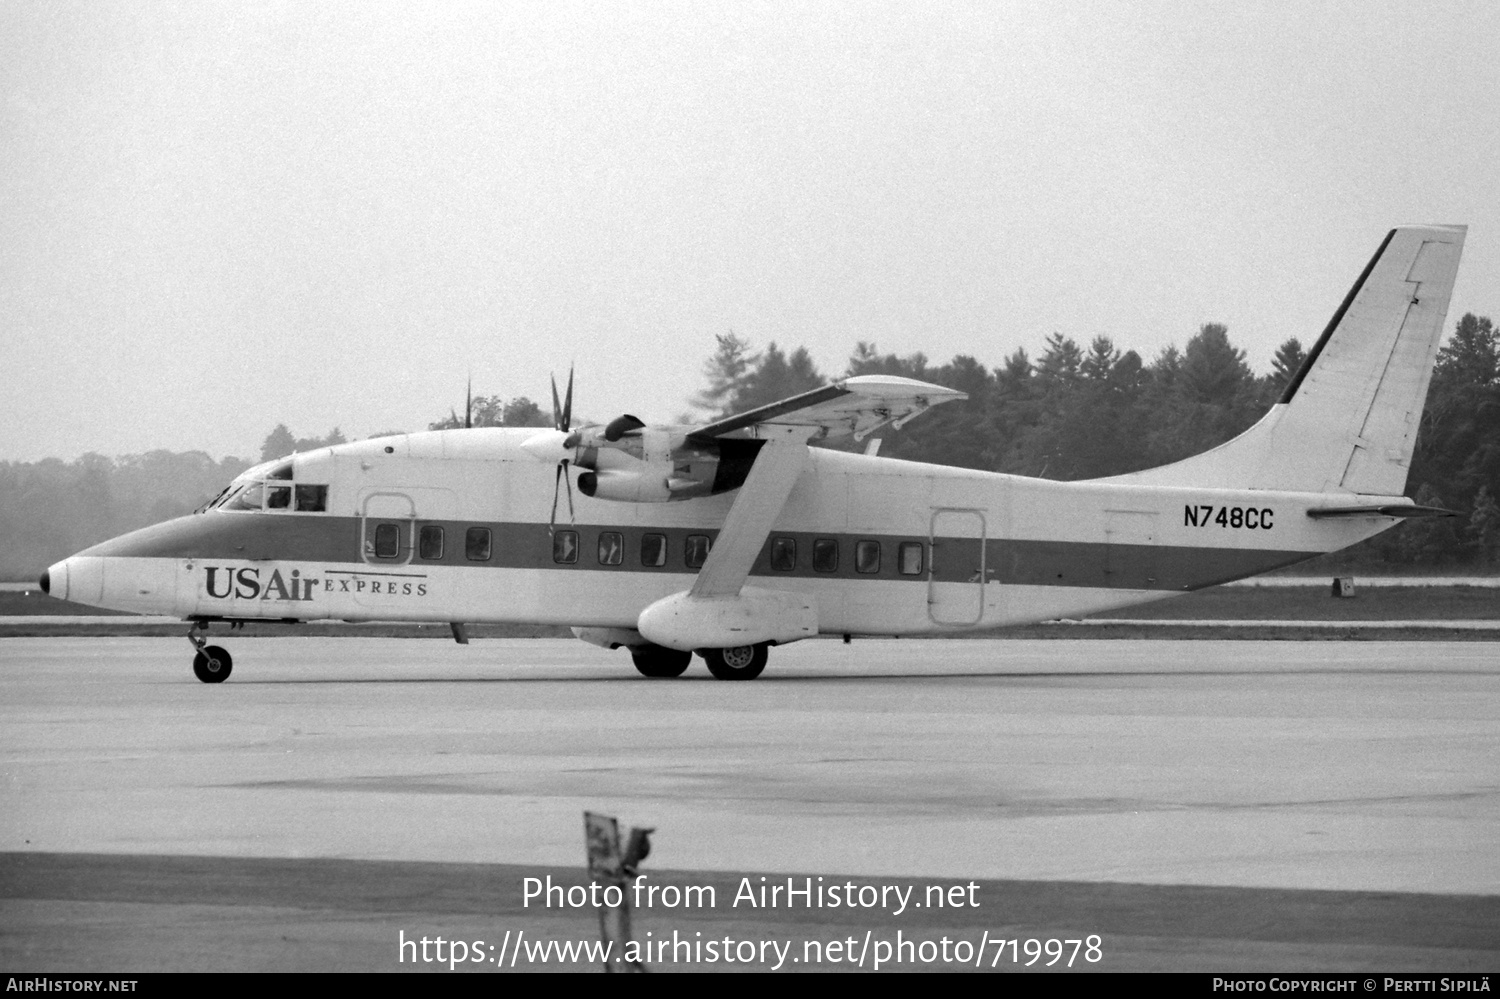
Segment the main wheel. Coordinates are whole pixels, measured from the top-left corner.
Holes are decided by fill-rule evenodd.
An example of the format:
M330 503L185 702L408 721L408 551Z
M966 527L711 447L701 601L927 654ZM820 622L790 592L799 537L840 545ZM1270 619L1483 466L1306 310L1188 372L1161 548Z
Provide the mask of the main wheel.
M680 651L655 645L631 647L631 655L636 668L643 676L655 678L669 678L681 676L691 663L692 653Z
M232 668L232 658L225 648L215 646L207 646L195 655L193 663L193 670L196 677L204 683L221 683L230 675Z
M766 643L752 646L742 646L723 649L703 649L699 652L704 658L711 673L717 678L723 680L750 680L759 676L767 664L768 652Z

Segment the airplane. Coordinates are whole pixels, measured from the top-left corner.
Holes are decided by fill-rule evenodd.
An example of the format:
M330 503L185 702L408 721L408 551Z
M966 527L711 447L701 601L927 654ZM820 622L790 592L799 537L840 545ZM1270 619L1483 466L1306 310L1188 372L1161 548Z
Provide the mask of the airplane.
M1102 479L1062 482L886 458L812 445L871 436L966 395L948 388L890 375L852 376L777 403L699 426L648 426L629 414L602 425L571 427L572 376L561 407L553 384L555 428L463 428L380 438L328 447L262 464L243 473L202 511L107 540L47 568L40 585L55 597L110 609L181 616L188 625L197 679L216 684L231 675L232 656L205 636L211 623L395 620L448 623L461 644L471 623L565 624L587 643L628 651L644 677L680 677L698 653L717 679L746 680L761 675L771 647L819 636L913 636L957 633L1114 610L1259 574L1355 544L1407 518L1450 514L1415 504L1402 494L1467 227L1430 225L1391 229L1272 409L1253 427L1221 446L1174 464Z

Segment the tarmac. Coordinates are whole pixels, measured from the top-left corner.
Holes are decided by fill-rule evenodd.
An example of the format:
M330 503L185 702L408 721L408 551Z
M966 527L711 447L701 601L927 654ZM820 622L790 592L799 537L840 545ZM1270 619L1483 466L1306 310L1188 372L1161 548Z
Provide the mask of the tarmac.
M625 656L567 640L443 641L347 638L228 638L235 672L220 686L193 680L188 642L178 638L0 638L0 966L20 970L449 970L399 948L413 933L487 942L490 955L469 970L495 970L494 949L509 931L537 940L599 939L596 910L523 903L526 877L581 882L585 809L657 830L642 872L662 886L717 885L716 906L638 908L636 934L783 942L820 969L850 968L807 943L863 938L867 970L883 939L967 940L981 970L1023 967L993 941L1100 939L1097 962L1075 956L1073 970L1500 970L1500 656L1489 642L973 641L814 641L773 650L767 673L751 684L713 681L699 663L677 681L639 678ZM741 886L785 883L969 891L976 905L924 908L730 905ZM654 961L654 970L770 970L774 961L708 962ZM914 951L902 970L958 967ZM589 960L538 962L513 969L597 967Z

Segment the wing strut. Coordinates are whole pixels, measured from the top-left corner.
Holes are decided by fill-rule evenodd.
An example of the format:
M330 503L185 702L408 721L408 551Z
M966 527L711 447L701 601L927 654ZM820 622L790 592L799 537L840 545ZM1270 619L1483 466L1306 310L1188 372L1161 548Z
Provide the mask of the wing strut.
M807 441L819 428L810 426L782 426L762 424L756 432L766 438L744 483L740 488L710 553L689 592L691 598L731 596L738 594L803 468L807 455Z

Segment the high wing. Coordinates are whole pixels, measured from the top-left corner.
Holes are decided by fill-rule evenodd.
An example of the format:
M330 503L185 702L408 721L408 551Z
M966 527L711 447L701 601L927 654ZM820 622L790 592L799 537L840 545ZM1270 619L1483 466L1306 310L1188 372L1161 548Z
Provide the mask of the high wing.
M737 648L798 640L817 634L818 618L815 594L744 586L746 580L793 488L808 464L809 442L853 436L858 441L886 423L898 427L937 404L967 398L966 393L898 376L869 375L853 377L689 431L687 444L702 447L748 438L759 443L753 463L691 588L652 603L638 615L637 631L654 644L678 650Z
M888 422L898 429L908 421L935 405L967 398L967 393L904 377L885 375L865 375L852 377L706 425L688 433L689 441L702 442L742 432L753 434L757 425L814 428L814 439L829 440L851 435L858 441Z
M899 376L871 375L854 377L722 420L690 433L689 441L704 441L743 431L765 440L690 593L695 598L737 595L806 462L809 440L853 436L857 441L888 422L897 428L937 404L967 398L966 393Z

